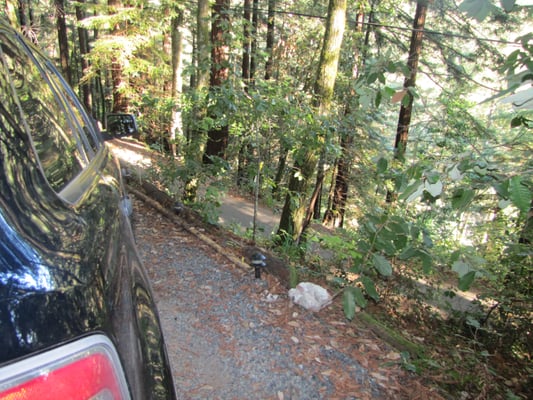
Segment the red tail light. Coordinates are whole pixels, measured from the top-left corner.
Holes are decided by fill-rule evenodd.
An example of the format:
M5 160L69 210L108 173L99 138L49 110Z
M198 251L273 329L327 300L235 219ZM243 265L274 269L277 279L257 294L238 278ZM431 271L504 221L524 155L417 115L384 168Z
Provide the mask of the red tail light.
M50 400L54 399L87 400L124 400L130 398L126 382L116 350L108 338L102 335L94 335L10 365L0 368L0 400Z

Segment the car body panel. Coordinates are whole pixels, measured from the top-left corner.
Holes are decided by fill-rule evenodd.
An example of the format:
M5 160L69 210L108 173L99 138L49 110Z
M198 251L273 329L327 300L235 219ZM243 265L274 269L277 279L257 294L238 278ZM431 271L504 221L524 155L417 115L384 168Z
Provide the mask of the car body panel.
M26 99L16 84L36 77L8 77L19 72L9 68L9 58L26 57L39 65L46 58L28 44L11 28L0 24L0 150L0 367L94 333L104 333L117 348L133 399L173 399L175 394L158 315L147 276L137 254L129 219L122 210L121 203L126 195L121 180L119 166L90 124L89 120L60 76L47 77L56 73L49 65L40 71L62 104L73 116L66 116L69 128L79 131L75 143L81 170L65 180L58 174L64 170L60 157L47 150L47 138L36 144L33 119L48 117L30 115L23 104ZM57 164L52 174L47 175L46 167ZM13 99L15 91L21 99ZM47 122L37 121L37 127ZM49 180L57 180L57 186Z

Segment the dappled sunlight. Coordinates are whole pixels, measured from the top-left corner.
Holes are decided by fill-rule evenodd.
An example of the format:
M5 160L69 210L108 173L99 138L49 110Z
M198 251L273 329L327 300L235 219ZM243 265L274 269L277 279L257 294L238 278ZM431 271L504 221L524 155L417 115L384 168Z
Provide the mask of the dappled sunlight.
M152 166L153 162L151 152L145 151L139 151L144 147L133 143L127 143L121 140L115 139L115 140L107 142L108 146L116 157L130 165L145 168Z

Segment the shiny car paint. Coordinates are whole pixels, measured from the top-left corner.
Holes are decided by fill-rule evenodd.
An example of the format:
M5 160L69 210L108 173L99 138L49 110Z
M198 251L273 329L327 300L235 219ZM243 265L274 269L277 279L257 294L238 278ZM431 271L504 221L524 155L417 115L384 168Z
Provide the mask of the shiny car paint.
M121 206L126 197L117 162L111 155L100 134L75 97L48 59L5 23L0 22L0 353L0 367L90 335L102 334L109 338L118 352L132 398L137 399L174 399L175 395L161 327L147 276L137 254L129 219Z

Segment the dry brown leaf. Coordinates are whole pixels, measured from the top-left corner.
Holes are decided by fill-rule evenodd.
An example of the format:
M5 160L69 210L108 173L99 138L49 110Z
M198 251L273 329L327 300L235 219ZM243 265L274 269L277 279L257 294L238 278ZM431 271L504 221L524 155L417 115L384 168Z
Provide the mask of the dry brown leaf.
M406 95L407 91L408 90L404 89L402 90L397 92L392 96L391 101L393 104L402 101L403 97Z

